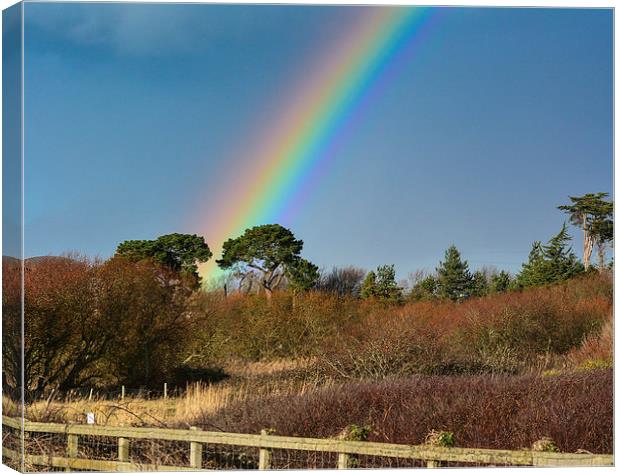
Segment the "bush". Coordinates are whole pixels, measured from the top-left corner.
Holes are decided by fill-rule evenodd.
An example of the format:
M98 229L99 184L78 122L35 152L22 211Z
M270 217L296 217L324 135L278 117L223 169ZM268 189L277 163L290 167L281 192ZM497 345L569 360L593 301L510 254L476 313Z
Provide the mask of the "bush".
M613 322L612 315L610 312L608 317L600 331L593 332L587 336L579 347L573 349L568 353L567 358L570 366L583 369L602 368L611 368L613 364Z
M245 295L235 294L225 297L216 293L204 293L196 296L193 309L200 332L196 334L195 351L204 362L223 363L231 360L254 361L264 361L311 356L320 353L324 345L337 340L342 330L354 321L360 321L365 305L350 296L340 297L334 293L310 292L298 294L279 291L273 293L270 299L262 295Z
M518 373L534 367L544 370L558 358L582 344L584 338L600 329L612 307L612 286L610 277L596 273L587 275L556 285L469 299L461 304L448 301L421 301L399 305L315 291L301 294L275 292L270 300L262 295L203 293L196 295L191 313L195 329L190 340L196 364L224 366L232 361L267 361L313 357L319 361L309 375L325 377L370 379L417 374L435 374Z
M346 335L337 344L325 345L319 369L323 373L336 377L373 379L419 373L431 374L517 373L532 367L543 368L557 356L565 354L579 346L587 335L597 333L611 312L612 304L608 291L611 282L607 278L596 275L576 279L559 285L471 299L463 303L441 302L424 302L412 303L399 307L372 307L363 318L341 332Z
M379 382L352 382L295 395L275 396L247 400L210 416L205 416L197 423L206 427L213 426L227 432L258 433L265 427L273 427L279 435L319 437L337 437L348 425L371 426L369 441L415 444L423 444L432 430L451 432L460 446L502 449L530 448L536 441L550 437L561 451L572 452L582 449L597 453L611 453L613 448L613 375L611 370L596 370L542 378L534 376L419 376Z
M135 264L119 256L103 262L80 258L43 257L26 260L24 278L24 383L27 400L37 398L53 389L62 392L72 389L122 383L131 386L158 386L184 358L184 344L191 332L191 323L186 317L187 302L191 289L180 274L145 261ZM3 356L7 394L19 396L21 323L20 265L10 264L3 268Z

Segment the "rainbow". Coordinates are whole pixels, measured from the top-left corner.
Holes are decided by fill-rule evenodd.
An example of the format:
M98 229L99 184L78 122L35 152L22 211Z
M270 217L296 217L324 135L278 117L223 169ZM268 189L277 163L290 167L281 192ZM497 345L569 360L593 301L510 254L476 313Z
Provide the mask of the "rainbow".
M360 17L355 26L338 45L330 45L328 54L309 64L304 76L308 78L283 95L284 99L278 115L266 128L262 128L257 140L253 140L240 152L244 162L243 170L236 170L225 186L234 193L226 193L230 199L218 201L218 214L210 217L203 230L210 245L215 244L218 250L227 238L239 236L246 228L259 224L279 222L293 214L334 153L347 128L362 112L372 92L376 92L395 69L399 58L407 57L407 52L420 40L433 10L426 8L404 7L362 7ZM205 280L217 276L218 270L214 258L199 269Z

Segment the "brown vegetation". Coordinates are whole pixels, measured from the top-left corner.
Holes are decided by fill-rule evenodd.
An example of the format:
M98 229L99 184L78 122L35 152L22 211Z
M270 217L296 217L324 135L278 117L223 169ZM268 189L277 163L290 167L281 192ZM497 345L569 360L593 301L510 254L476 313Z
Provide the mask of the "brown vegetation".
M195 291L178 274L147 261L134 263L118 256L103 263L74 259L45 259L26 264L26 350L27 418L45 421L82 422L86 412L95 412L99 423L162 426L185 426L198 423L206 429L257 433L264 428L275 428L280 435L337 436L347 425L372 426L371 440L421 444L431 430L453 432L457 445L511 449L530 446L536 441L550 436L562 451L582 449L603 453L611 450L612 405L611 370L591 370L612 366L612 282L609 275L592 272L557 285L501 293L462 302L428 301L401 303L360 299L340 290L300 292L275 291L272 296ZM5 266L3 284L3 335L6 378L15 389L19 366L20 266ZM68 395L71 389L148 388L162 389L163 382L189 388L175 398L149 400L139 396L86 399ZM13 408L8 398L3 407L8 414Z
M571 366L584 369L595 368L612 367L613 363L613 338L614 334L613 327L613 320L611 312L605 322L600 331L595 331L588 335L580 346L573 349L568 353L567 358Z
M570 360L561 360L560 356L579 346L588 335L597 333L612 312L611 279L606 275L591 274L558 285L471 299L463 303L443 302L421 302L399 305L314 292L297 295L276 291L270 301L258 295L224 297L215 293L201 294L196 301L196 314L202 315L200 339L196 345L196 353L213 364L225 365L232 358L244 361L270 360L286 358L314 357L316 376L372 379L417 373L432 374L479 373L515 373L532 370L540 371L559 365L570 364Z
M256 433L265 428L273 428L277 434L294 436L335 437L350 423L373 428L368 440L409 444L421 444L432 430L452 431L457 446L515 449L529 447L544 436L553 439L561 451L570 452L582 449L598 453L613 452L613 391L611 370L595 370L552 377L526 376L417 376L379 382L352 382L299 394L252 398L235 404L214 414L207 414L195 421L207 429L235 432Z
M146 262L135 264L123 258L114 258L104 262L91 262L84 259L50 258L26 262L24 278L24 366L26 399L34 399L53 390L63 392L76 387L101 386L112 383L124 383L135 386L147 386L166 377L171 377L183 354L175 350L179 340L184 340L192 330L185 321L189 291L176 274ZM3 278L3 333L6 389L9 394L16 391L21 353L21 314L20 265L4 267Z

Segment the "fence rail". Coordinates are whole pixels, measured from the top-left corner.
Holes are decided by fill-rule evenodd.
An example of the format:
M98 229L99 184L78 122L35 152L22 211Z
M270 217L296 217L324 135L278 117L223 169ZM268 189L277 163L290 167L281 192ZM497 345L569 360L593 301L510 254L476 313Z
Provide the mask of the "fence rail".
M363 467L360 460L368 458L409 460L419 462L408 466L433 467L454 463L480 465L567 466L613 466L613 455L539 452L524 450L519 451L452 447L447 448L418 445L414 446L384 443L278 436L264 431L259 435L201 431L195 428L190 430L47 423L34 422L26 420L23 424L26 441L33 440L33 445L39 452L34 454L31 447L25 450L24 463L36 466L44 466L69 470L115 471L158 470L195 470L222 467L209 461L209 448L215 445L257 450L257 459L246 464L245 468L271 469L279 467L274 461L275 453L294 452L326 456L320 466L344 469L355 467ZM141 439L161 442L177 442L186 453L178 458L188 461L183 465L179 463L169 464L163 462L149 463L134 459L130 455L135 444L136 450ZM20 419L3 416L3 457L18 463L21 455L19 443L7 443L7 429L12 430L14 436L23 428ZM90 459L87 450L80 452L81 445L94 438L109 439L106 452L109 459ZM47 440L48 446L36 436L47 435L54 437ZM248 453L237 453L241 457L250 458ZM375 463L367 466L381 467Z

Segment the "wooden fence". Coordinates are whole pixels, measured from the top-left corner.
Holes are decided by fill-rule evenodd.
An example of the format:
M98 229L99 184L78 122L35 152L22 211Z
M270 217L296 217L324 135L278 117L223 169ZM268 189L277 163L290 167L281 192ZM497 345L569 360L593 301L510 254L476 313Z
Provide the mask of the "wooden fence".
M19 464L23 445L25 449L24 464L31 466L43 466L75 471L82 470L105 471L172 470L192 470L228 467L209 462L209 448L215 445L250 450L255 453L256 463L242 464L241 468L277 469L283 467L274 461L277 453L313 453L315 462L318 455L325 456L322 464L303 465L298 463L287 467L305 468L316 467L345 469L359 467L432 467L456 465L535 466L613 466L613 455L537 452L526 450L515 451L505 450L431 447L424 445L413 446L371 442L277 436L264 431L259 435L201 431L195 428L190 430L45 423L27 421L23 424L24 436L24 445L14 439L21 432L22 424L20 419L3 416L3 458ZM132 450L145 440L156 442L173 442L185 453L178 459L185 459L186 464L167 464L163 462L145 463L132 456ZM93 459L88 456L88 448L97 439L107 439L106 459ZM399 460L409 462L402 464L394 464L383 460ZM377 459L376 463L367 463L366 459ZM48 436L47 441L52 444L46 447L44 436ZM8 442L10 431L13 436L13 442ZM307 459L299 456L298 460Z

